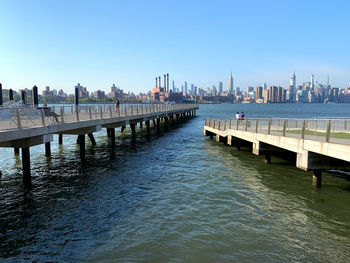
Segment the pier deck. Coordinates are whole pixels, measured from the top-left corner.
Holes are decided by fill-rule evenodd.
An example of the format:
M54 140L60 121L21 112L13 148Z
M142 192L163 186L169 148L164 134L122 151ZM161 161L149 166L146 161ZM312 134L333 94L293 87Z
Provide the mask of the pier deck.
M141 128L144 121L148 134L150 131L150 122L152 121L158 130L162 119L166 122L176 119L193 117L198 109L198 105L194 104L170 105L122 105L118 108L114 105L105 105L81 106L78 105L61 107L53 107L46 109L29 107L9 108L0 108L0 147L13 147L15 150L15 154L19 154L19 148L22 149L23 180L25 184L30 184L31 179L30 170L30 156L29 147L45 143L45 150L46 156L50 156L51 152L50 147L50 142L53 141L53 134L59 134L59 143L62 144L62 134L78 135L78 142L80 146L80 155L83 159L85 155L85 134L89 135L90 140L94 144L96 143L93 136L93 132L99 131L103 128L107 128L107 134L111 139L112 148L115 144L115 128L122 127L122 131L128 124L132 131L132 136L135 137L135 126L139 123Z

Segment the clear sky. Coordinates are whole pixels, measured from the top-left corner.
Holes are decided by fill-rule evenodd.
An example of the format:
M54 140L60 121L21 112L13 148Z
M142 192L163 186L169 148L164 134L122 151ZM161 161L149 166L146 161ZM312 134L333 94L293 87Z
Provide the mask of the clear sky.
M79 82L90 91L99 89L108 91L113 83L119 85L124 91L145 92L152 89L155 84L155 77L168 72L178 88L186 80L201 87L210 87L223 80L225 90L228 84L228 74L232 71L235 87L239 86L244 90L249 86L255 86L264 84L287 86L292 72L296 70L297 84L308 81L312 72L315 76L315 80L324 84L329 73L331 86L346 87L350 83L350 23L349 16L350 0L338 1L282 0L230 1L180 1L139 1L127 0L122 1L34 0L0 0L0 81L4 88L16 89L31 88L35 83L41 91L47 84L53 89L61 89L73 94L74 85Z

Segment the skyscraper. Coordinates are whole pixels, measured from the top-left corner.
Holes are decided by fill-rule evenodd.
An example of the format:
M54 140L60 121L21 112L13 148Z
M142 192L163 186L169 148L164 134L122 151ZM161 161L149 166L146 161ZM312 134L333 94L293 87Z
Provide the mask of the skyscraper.
M311 74L311 81L310 88L313 89L314 89L314 76L315 75Z
M294 91L296 88L296 77L295 72L294 70L292 77L290 79L290 85L293 92L294 92Z
M220 81L219 83L218 90L219 95L221 95L223 92L223 82Z
M231 72L229 77L228 88L229 94L233 94L234 92L233 88L234 84L233 86L233 81L232 72Z

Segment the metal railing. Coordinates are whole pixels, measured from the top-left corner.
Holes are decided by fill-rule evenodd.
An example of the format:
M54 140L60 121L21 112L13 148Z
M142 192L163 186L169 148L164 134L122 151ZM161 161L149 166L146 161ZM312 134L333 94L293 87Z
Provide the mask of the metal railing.
M246 131L250 132L299 138L306 139L319 140L327 142L344 143L350 143L350 119L346 118L327 119L325 118L302 119L282 118L260 118L239 120L235 119L222 120L207 118L205 121L205 126L221 131L234 130Z
M110 104L104 105L85 105L81 106L77 105L65 106L37 107L39 108L27 107L0 107L0 130L19 129L33 127L55 125L63 123L79 122L84 121L113 118L133 116L149 114L156 114L165 112L198 108L198 105L194 104L165 105L161 104L126 105L119 105L119 107Z

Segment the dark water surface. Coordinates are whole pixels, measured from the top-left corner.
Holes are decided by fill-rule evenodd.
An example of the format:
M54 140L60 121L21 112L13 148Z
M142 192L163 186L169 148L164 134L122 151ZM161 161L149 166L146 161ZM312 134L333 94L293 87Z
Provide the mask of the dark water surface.
M311 184L311 174L297 169L294 164L273 156L271 165L265 165L263 157L255 156L247 149L237 150L233 147L225 146L203 136L204 117L224 118L232 117L236 111L244 111L247 117L281 117L350 116L350 105L255 105L223 104L218 105L201 105L196 118L162 131L159 137L155 132L149 139L140 131L134 143L128 135L118 136L116 151L112 153L104 130L96 134L97 146L93 147L87 142L87 159L84 165L80 160L75 136L64 136L64 146L59 148L56 135L52 147L52 159L45 159L43 145L31 148L33 187L30 192L23 190L20 159L13 156L13 149L0 148L0 159L3 176L0 182L0 262L43 262L48 261L71 262L83 261L94 262L301 262L348 262L350 257L350 180L325 174L322 189L312 189Z

